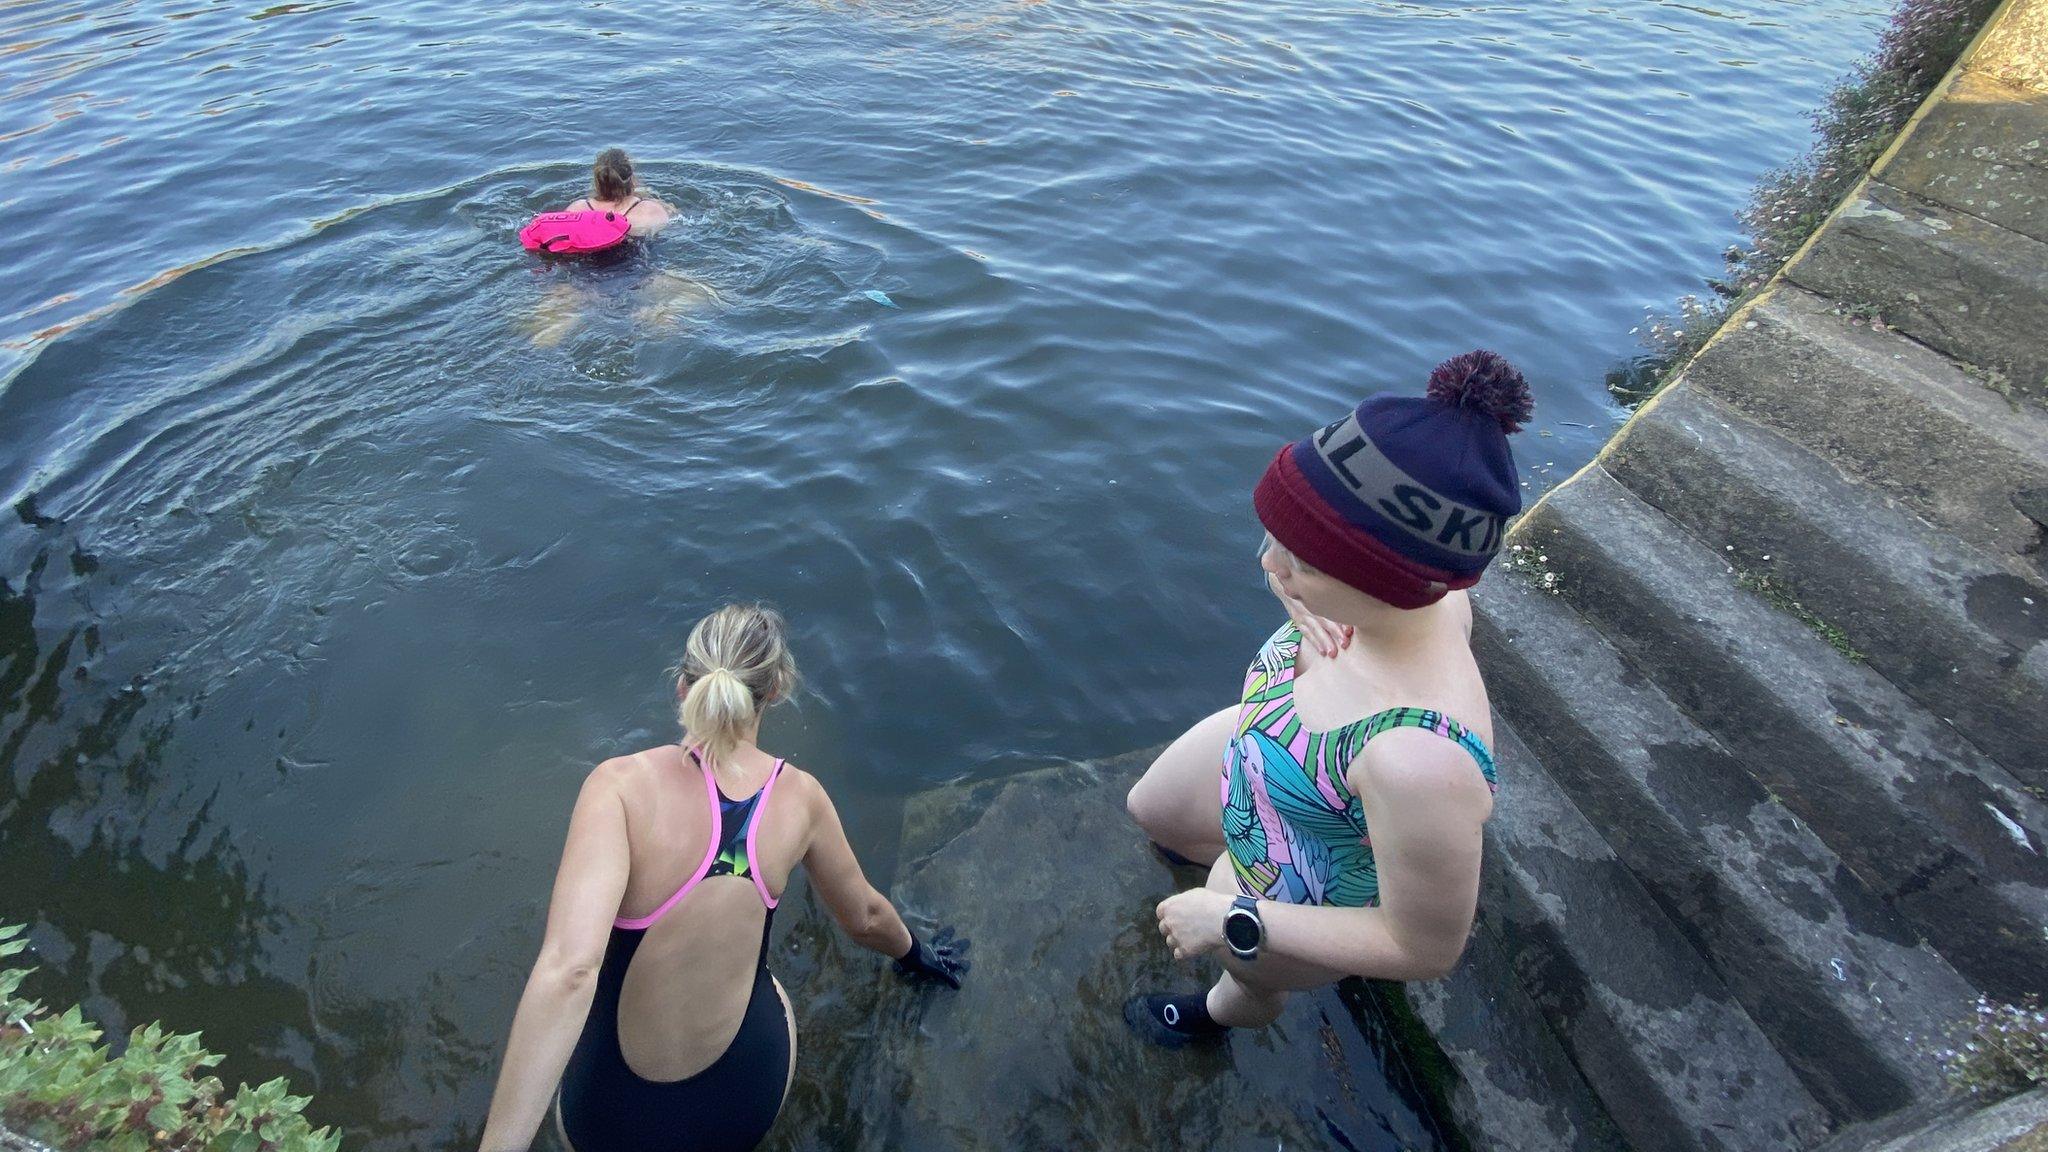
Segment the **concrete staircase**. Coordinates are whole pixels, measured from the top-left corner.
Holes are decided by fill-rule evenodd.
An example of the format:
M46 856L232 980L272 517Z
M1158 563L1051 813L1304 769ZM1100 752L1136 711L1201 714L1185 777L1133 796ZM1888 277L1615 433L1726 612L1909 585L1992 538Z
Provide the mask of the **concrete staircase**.
M1645 406L1592 465L1538 502L1509 535L1514 567L1477 590L1477 644L1501 721L1502 786L1467 984L1409 992L1462 1076L1449 1102L1479 1146L1523 1149L1611 1148L1601 1126L1528 1125L1530 1099L1495 1083L1507 1056L1496 1042L1459 1031L1491 1008L1478 993L1532 1004L1579 1074L1577 1115L1600 1115L1629 1147L1649 1151L1995 1147L1969 1143L1930 1054L1979 992L2007 999L2048 989L2048 276L2048 0L2014 0L1895 147L1764 296L1740 311L1667 390Z

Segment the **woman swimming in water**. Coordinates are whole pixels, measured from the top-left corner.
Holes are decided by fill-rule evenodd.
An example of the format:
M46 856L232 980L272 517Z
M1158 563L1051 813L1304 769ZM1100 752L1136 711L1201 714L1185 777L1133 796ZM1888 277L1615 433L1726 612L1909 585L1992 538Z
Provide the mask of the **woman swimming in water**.
M644 237L657 231L673 217L673 208L660 200L646 195L637 182L632 162L624 150L613 147L601 151L593 164L591 189L588 195L568 205L563 211L597 211L618 213L628 220L631 236Z
M775 906L799 863L824 906L857 943L895 959L899 974L959 987L967 943L944 932L920 941L863 874L828 795L815 777L764 752L756 743L761 713L794 689L796 674L780 614L758 605L728 605L695 625L677 678L684 741L605 761L586 779L575 807L549 911L544 943L519 1005L480 1145L483 1152L528 1148L554 1096L560 1137L577 1152L742 1152L755 1146L771 1127L794 1075L795 1027L787 996L767 968L767 942Z
M1288 991L1316 987L1350 975L1399 980L1439 978L1455 965L1474 920L1484 823L1492 811L1495 780L1489 700L1470 648L1471 610L1466 594L1497 551L1506 519L1520 509L1519 481L1507 440L1530 416L1531 400L1521 374L1493 352L1474 351L1437 366L1424 398L1379 395L1277 455L1254 490L1255 510L1268 532L1259 563L1292 619L1267 641L1248 670L1240 702L1195 725L1162 753L1128 795L1129 811L1162 850L1210 868L1207 886L1170 897L1156 908L1160 929L1178 959L1219 954L1226 971L1207 993L1134 996L1125 1017L1142 1035L1167 1046L1220 1038L1229 1026L1263 1027L1279 1016Z
M601 211L621 213L628 222L627 239L652 236L675 216L673 207L644 193L636 181L632 161L622 149L608 148L600 153L593 164L590 194L567 205L563 212ZM536 346L545 348L557 346L597 315L617 309L620 303L618 289L594 293L578 279L562 279L548 285L535 311L522 325ZM628 313L642 327L674 324L719 301L717 294L708 284L667 268L653 267L628 290ZM602 250L606 254L629 251L633 246L621 242Z

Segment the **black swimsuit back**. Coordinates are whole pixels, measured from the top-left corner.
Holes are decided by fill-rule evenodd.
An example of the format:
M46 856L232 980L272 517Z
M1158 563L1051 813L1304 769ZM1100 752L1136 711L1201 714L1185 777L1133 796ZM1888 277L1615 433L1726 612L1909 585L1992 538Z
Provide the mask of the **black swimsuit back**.
M770 1130L783 1102L791 1058L789 1022L765 960L774 911L771 907L764 918L751 993L738 1030L728 1048L704 1070L677 1081L649 1081L626 1064L619 1038L619 1005L626 974L648 929L612 928L587 1021L561 1080L559 1106L564 1130L576 1152L745 1152L756 1147ZM719 796L723 829L718 856L739 847L758 795L736 803ZM711 875L730 874L723 863Z

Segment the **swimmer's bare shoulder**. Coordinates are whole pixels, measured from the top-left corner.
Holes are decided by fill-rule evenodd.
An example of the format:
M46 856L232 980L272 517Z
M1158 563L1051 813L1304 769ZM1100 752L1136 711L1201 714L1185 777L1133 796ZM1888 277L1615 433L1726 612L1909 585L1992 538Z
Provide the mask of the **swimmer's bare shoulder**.
M623 799L651 786L658 786L664 776L674 771L675 745L664 745L610 758L600 762L589 774L587 782L591 785L609 790Z
M627 215L632 234L647 235L657 231L673 219L675 210L665 202L652 197L646 197L629 208Z

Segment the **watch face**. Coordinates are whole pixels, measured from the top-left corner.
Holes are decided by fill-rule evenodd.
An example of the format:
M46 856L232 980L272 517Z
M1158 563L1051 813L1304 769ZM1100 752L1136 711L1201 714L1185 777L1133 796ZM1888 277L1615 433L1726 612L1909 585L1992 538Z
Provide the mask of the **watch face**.
M1261 936L1260 925L1252 915L1241 910L1234 910L1226 917L1225 928L1226 941L1234 948L1240 951L1248 951L1258 946Z

